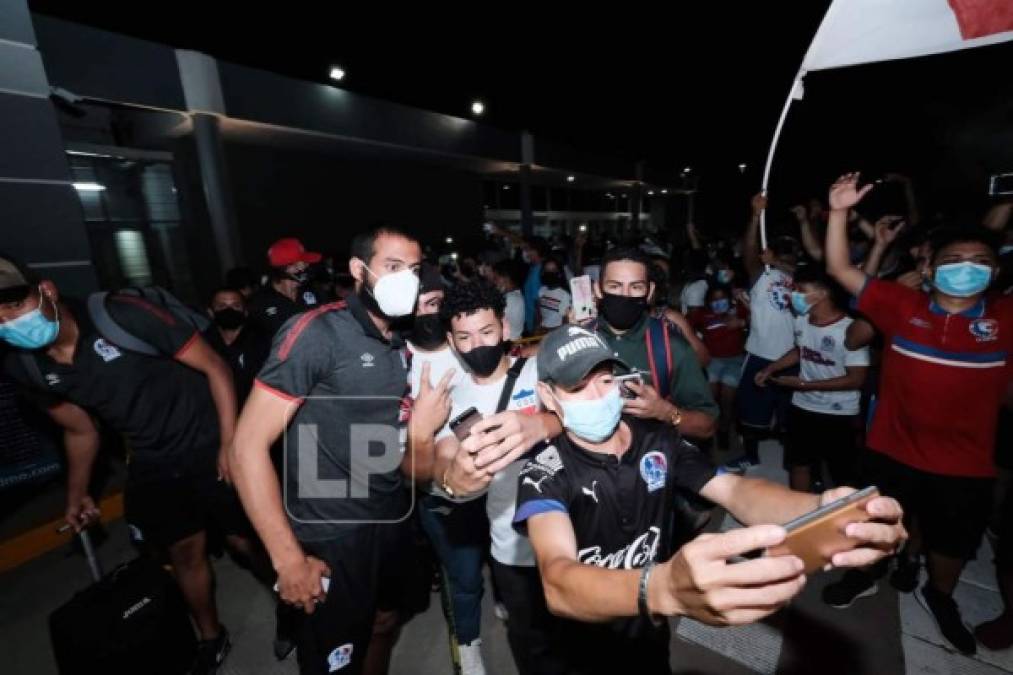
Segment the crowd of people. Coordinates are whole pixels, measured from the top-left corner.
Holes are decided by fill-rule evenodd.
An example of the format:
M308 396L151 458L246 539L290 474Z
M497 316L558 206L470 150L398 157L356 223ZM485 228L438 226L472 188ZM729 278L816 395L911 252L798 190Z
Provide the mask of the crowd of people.
M218 617L208 542L217 535L278 598L275 658L297 655L301 673L385 673L401 627L427 605L435 576L443 594L454 668L465 675L484 674L482 610L487 567L498 620L505 621L511 654L519 673L670 672L668 617L687 616L717 626L757 622L790 602L804 586L803 560L793 555L750 556L784 541L783 523L871 484L882 492L865 507L872 520L847 526L855 547L830 561L845 572L822 593L825 602L840 609L876 592L884 574L900 592L915 592L949 644L964 654L1013 646L1013 501L994 489L999 468L1010 469L1013 329L1013 202L994 205L980 226L941 227L920 221L916 210L869 219L862 201L876 187L849 173L832 185L826 199L793 208L793 227L771 230L763 247L759 230L767 197L755 196L750 219L739 236L706 235L688 224L684 251L662 242L528 237L489 225L482 249L442 258L426 251L413 231L378 225L352 239L346 266L284 238L269 247L263 279L247 269L233 269L199 312L158 291L113 292L79 302L10 257L0 257L0 337L6 344L1 370L63 430L68 476L67 522L80 530L100 517L88 485L104 427L126 436L131 452L125 498L130 533L170 564L200 637L195 673L215 673L230 649L230 636ZM962 567L978 550L987 528L994 539L1004 614L970 631L952 597ZM789 486L750 476L765 438L782 442ZM576 306L571 279L589 277L596 306L589 316ZM716 505L744 525L724 533L704 533Z

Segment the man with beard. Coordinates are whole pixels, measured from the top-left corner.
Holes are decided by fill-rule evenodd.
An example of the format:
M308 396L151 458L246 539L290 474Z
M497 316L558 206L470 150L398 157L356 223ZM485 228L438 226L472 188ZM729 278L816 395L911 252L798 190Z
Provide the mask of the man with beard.
M390 227L377 227L352 239L349 269L356 282L356 292L343 302L325 305L290 319L276 335L272 351L243 410L233 450L237 486L245 508L266 547L276 570L281 599L307 612L296 642L301 673L383 671L396 637L405 582L412 578L413 550L405 517L410 509L401 473L398 429L407 411L401 400L407 394L408 352L391 323L414 312L419 288L420 246L411 236ZM285 429L285 502L269 452L270 446Z

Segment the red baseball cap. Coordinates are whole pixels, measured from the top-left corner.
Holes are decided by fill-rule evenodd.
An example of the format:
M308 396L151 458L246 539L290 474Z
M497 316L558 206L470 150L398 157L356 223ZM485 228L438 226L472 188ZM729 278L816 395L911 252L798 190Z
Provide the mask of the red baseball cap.
M270 267L284 267L299 262L316 263L323 259L321 253L307 251L299 239L295 238L283 238L272 244L268 251L268 258Z

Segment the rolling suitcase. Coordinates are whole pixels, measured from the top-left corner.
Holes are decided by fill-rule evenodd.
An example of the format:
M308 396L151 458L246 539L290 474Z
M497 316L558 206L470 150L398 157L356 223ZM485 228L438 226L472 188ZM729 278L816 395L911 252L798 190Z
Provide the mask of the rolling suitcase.
M197 642L184 601L172 576L153 560L143 557L125 563L103 576L87 532L83 530L78 536L95 583L77 593L65 604L54 611L49 618L50 635L60 675L134 675L139 674L176 675L189 672L195 658Z

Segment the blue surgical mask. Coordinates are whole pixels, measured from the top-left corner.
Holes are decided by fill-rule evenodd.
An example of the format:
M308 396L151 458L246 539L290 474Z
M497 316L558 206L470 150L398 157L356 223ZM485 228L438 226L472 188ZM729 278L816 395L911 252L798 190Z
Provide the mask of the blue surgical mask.
M953 297L969 297L979 294L986 290L992 280L992 270L990 266L966 261L941 265L936 268L934 276L934 287L940 292Z
M717 314L725 314L729 312L730 308L730 300L726 298L713 301L710 304L710 309Z
M558 401L562 409L563 417L562 423L564 428L581 438L593 443L600 443L609 438L619 423L623 405L618 386L611 389L606 395L599 399L585 400Z
M791 294L791 306L798 315L805 315L809 313L812 308L812 304L807 301L806 294L798 291L793 291Z
M732 271L728 269L720 269L717 274L717 281L722 284L727 284L731 282L732 278Z
M59 332L59 318L57 309L57 320L50 320L43 315L41 308L37 308L15 319L0 324L0 339L17 348L33 350L45 347L52 343L56 338Z

